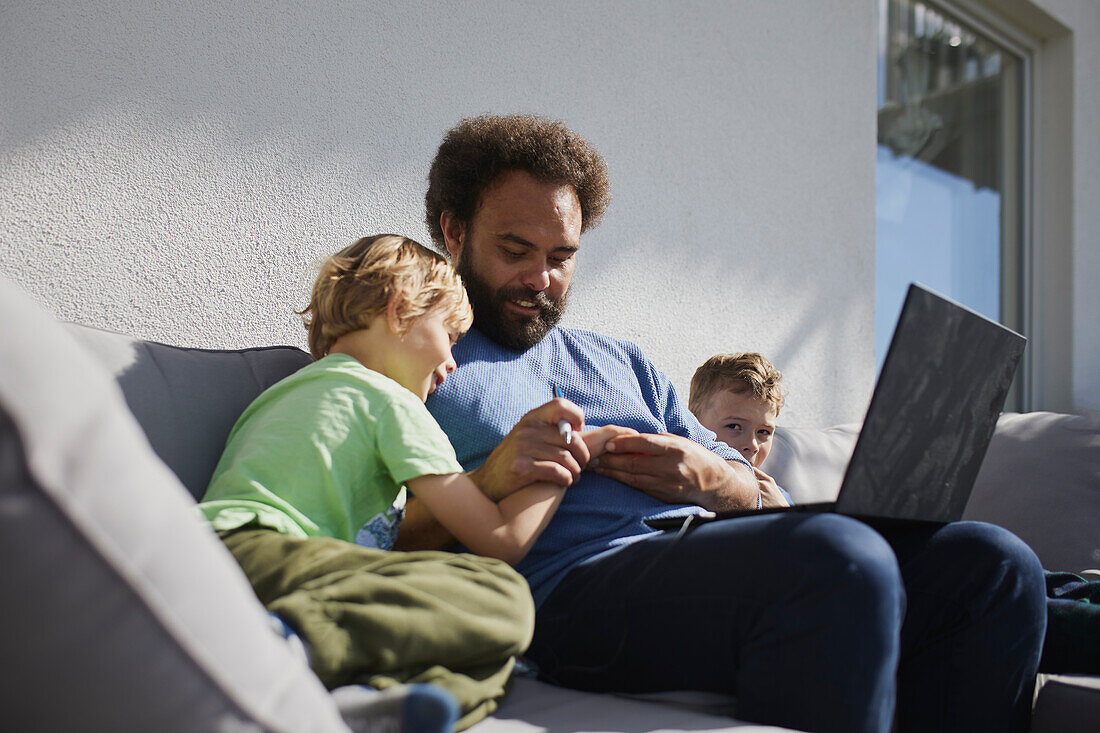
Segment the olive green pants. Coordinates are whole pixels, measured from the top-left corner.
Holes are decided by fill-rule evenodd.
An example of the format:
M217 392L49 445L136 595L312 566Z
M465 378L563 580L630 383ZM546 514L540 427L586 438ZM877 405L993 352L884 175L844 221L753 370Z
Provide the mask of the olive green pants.
M465 728L492 713L506 690L516 657L526 649L533 633L534 607L526 581L508 565L495 559L444 552L386 552L330 538L295 539L268 529L243 528L218 534L241 566L262 603L294 629L307 645L313 670L329 689L349 684L367 684L381 689L403 683L434 683L454 694L463 712L456 728Z

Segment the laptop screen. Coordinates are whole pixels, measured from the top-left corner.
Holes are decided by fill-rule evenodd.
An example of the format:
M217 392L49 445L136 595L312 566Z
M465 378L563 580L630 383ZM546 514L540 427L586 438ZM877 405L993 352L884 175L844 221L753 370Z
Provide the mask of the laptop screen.
M909 290L838 497L837 510L845 513L946 522L961 518L1027 339L1009 329L915 283Z

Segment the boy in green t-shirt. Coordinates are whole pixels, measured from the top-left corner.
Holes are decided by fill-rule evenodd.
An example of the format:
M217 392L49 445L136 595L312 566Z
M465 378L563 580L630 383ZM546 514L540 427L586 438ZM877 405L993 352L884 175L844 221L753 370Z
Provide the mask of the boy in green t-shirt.
M434 682L454 692L463 710L462 728L494 710L517 656L530 641L534 616L532 600L522 578L496 557L514 565L526 554L556 509L565 489L551 484L529 485L494 504L463 471L447 438L426 409L423 401L456 367L450 348L472 323L472 312L459 277L441 256L402 236L381 235L362 239L323 263L304 315L315 362L266 390L244 411L233 430L199 508L238 561L264 605L303 639L313 669L329 689L354 683L386 687L402 682ZM485 557L431 552L390 552L400 518L394 506L406 485L465 546ZM549 421L564 419L578 429L584 417L573 404L560 400L546 413ZM608 427L579 434L593 456L622 428Z

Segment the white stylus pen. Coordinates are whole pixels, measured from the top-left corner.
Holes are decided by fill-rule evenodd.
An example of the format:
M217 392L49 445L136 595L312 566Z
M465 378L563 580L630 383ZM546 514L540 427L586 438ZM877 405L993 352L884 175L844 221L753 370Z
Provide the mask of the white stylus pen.
M570 423L564 419L560 419L557 424L559 432L564 439L566 444L570 444L572 439L572 429ZM552 385L552 393L554 398L560 397L561 395L556 385Z

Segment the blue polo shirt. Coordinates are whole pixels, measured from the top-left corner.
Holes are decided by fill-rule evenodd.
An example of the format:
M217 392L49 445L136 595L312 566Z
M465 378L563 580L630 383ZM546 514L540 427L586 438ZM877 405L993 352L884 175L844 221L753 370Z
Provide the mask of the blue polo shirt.
M507 350L473 329L456 344L453 353L459 368L428 398L427 407L451 440L461 465L468 471L478 467L526 412L552 399L552 385L584 410L586 426L622 425L646 433L670 432L696 441L725 459L748 464L741 454L719 441L682 405L671 382L632 343L583 330L555 327L535 346L523 352ZM517 568L527 579L537 604L542 602L561 578L578 563L655 533L642 522L648 517L688 515L702 511L697 505L666 504L615 480L587 471L568 489L552 521Z

